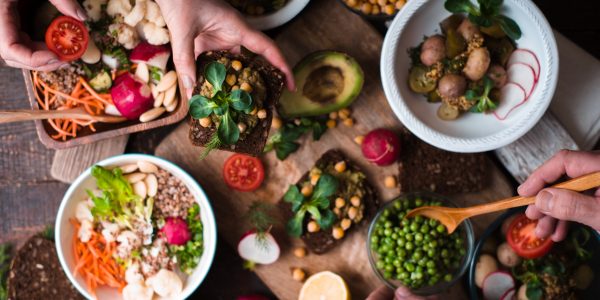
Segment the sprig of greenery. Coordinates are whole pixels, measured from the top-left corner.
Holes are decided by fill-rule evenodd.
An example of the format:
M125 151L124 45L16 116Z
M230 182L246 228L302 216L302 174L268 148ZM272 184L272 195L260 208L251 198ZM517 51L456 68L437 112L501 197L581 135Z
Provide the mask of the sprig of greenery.
M177 246L173 245L168 248L176 255L180 270L187 274L191 274L199 262L204 250L203 235L203 225L200 218L200 209L199 204L195 203L188 211L188 214L186 218L186 222L190 231L192 238L185 245Z
M327 229L331 227L336 220L336 216L330 208L330 197L335 193L338 187L338 181L334 176L327 174L320 175L320 177L311 196L306 197L300 193L297 185L291 185L284 196L284 201L291 204L294 217L287 223L286 230L291 236L298 237L302 235L303 231L303 225L306 214L309 213L312 219L316 221L322 229Z
M477 85L475 88L467 90L465 93L465 98L469 101L477 103L471 108L471 112L481 113L489 111L496 109L497 105L490 97L490 93L494 85L494 83L488 76L484 76L483 80L481 85Z
M313 140L317 141L327 131L326 121L326 117L317 117L313 118L302 118L294 120L287 120L277 132L270 136L263 151L266 153L270 151L275 150L277 158L280 160L284 160L292 153L293 153L299 149L300 145L296 140L297 140L307 132L312 131Z
M266 248L268 245L266 242L266 234L270 231L272 227L278 223L277 219L274 215L275 210L275 206L273 204L262 201L253 201L249 207L244 217L246 218L253 228L256 233L256 238L260 245Z
M500 13L503 4L503 0L477 0L479 6L477 6L470 1L472 0L446 0L445 4L445 8L452 13L466 13L471 22L482 27L490 27L496 24L505 32L507 36L513 40L517 40L521 37L522 33L517 23L512 19Z
M8 274L11 257L10 256L10 250L11 248L9 244L2 244L0 247L0 300L4 300L8 299L7 282L8 278Z
M239 140L240 132L231 114L235 111L249 114L253 107L253 103L251 95L246 91L239 89L228 92L223 90L223 85L226 75L226 69L224 65L218 62L211 62L205 67L204 74L205 78L212 86L212 96L208 98L199 94L193 96L189 102L191 116L196 119L206 118L213 114L221 118L217 128L217 135L219 142L213 142L213 147L206 147L209 153L214 148L214 144L220 144L233 145Z

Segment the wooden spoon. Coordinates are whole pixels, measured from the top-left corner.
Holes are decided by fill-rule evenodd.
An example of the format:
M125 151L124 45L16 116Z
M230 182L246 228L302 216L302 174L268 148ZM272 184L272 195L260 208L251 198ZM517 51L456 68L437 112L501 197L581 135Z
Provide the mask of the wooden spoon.
M436 206L425 206L414 209L409 212L405 217L413 217L417 215L422 215L439 221L446 226L449 234L453 233L461 222L468 218L479 215L498 211L511 208L533 204L535 201L535 196L529 197L516 196L490 203L463 208L456 208ZM600 172L590 174L573 179L551 186L554 188L558 188L580 192L600 186Z
M82 107L63 110L20 110L0 111L0 123L9 123L14 122L35 120L52 119L68 119L91 120L106 123L118 123L126 121L127 119L121 116L103 115L90 115Z

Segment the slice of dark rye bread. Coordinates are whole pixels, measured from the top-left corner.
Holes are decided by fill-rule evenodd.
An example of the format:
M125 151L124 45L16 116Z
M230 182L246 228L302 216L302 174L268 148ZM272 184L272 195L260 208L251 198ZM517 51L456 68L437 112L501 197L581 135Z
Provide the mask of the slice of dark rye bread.
M36 300L59 299L69 300L74 299L84 299L70 282L62 269L58 259L56 249L53 241L48 240L40 235L35 235L28 240L18 251L11 264L8 279L8 300Z
M310 233L305 231L301 238L309 250L316 254L323 254L335 247L338 243L342 242L345 238L338 240L334 239L332 235L332 228L325 230L321 230L315 233ZM379 205L379 200L375 191L366 178L365 185L366 194L363 200L365 206L364 211L364 216L360 224L367 223L369 219L373 217L376 213ZM315 166L321 166L342 161L345 161L348 168L354 171L361 171L359 167L354 164L339 150L329 150L320 157L315 164ZM282 200L279 203L285 220L290 220L293 216L290 204ZM304 182L309 178L309 170L300 179L296 184ZM355 224L346 231L347 234L355 230ZM309 221L307 217L303 225L305 229ZM335 201L331 200L332 209L335 205Z
M205 79L203 75L204 67L209 63L217 60L223 57L239 60L242 64L258 71L265 83L266 89L266 94L265 108L267 112L267 117L259 121L259 123L245 139L239 141L234 145L223 145L217 149L248 154L254 156L258 156L262 153L268 137L273 116L273 109L279 100L283 90L285 78L283 73L258 56L251 56L247 54L236 54L226 51L211 51L201 54L197 61L198 79L193 94L198 94ZM211 127L205 128L200 125L198 120L190 117L190 126L189 137L192 143L197 146L203 146L209 142L213 134L217 133L214 123Z
M403 149L400 156L399 171L399 184L402 192L423 191L431 191L442 194L450 194L474 192L479 191L486 187L489 182L490 174L490 162L483 153L474 154L456 153L441 150L422 141L405 130L401 135Z

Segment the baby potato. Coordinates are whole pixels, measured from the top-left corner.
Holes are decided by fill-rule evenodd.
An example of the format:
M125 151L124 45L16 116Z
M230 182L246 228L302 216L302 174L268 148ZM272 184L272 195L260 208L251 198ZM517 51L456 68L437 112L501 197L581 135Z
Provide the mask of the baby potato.
M507 267L514 267L520 263L521 259L514 251L510 246L508 243L504 242L498 247L497 251L497 255L499 262L503 265Z
M501 66L496 64L490 66L489 70L487 72L488 77L493 81L494 81L494 87L497 88L501 88L506 84L507 80L507 73L505 69Z
M466 77L472 81L477 81L481 79L486 73L489 67L491 61L489 51L485 48L477 48L470 53L463 71Z
M478 287L482 288L485 277L489 274L497 270L498 268L497 263L493 256L486 254L480 256L475 268L475 283Z
M468 20L468 18L465 18L457 28L457 32L462 35L462 36L467 42L471 40L475 35L476 34L481 35L479 28Z
M445 46L445 38L439 35L435 35L428 38L424 42L421 47L421 52L420 59L423 64L427 66L430 66L442 60L445 56L446 51Z
M455 98L463 95L466 89L467 85L466 79L463 76L455 74L445 74L440 80L438 84L438 92L442 98Z

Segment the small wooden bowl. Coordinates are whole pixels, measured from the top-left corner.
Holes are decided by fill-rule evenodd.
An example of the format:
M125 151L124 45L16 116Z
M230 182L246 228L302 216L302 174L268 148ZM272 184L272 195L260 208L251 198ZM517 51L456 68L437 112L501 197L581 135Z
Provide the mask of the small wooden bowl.
M52 139L51 135L55 133L53 129L46 120L35 120L36 130L40 140L46 147L54 149L63 149L91 143L101 140L160 127L176 123L185 118L188 112L188 100L185 95L182 83L178 82L180 93L178 107L172 112L167 112L158 119L144 123L135 120L131 120L121 123L116 124L100 123L95 124L96 132L91 131L88 127L79 131L78 136L74 138L70 138L65 141ZM31 71L23 69L23 74L30 104L33 110L40 110L39 106L36 100Z

